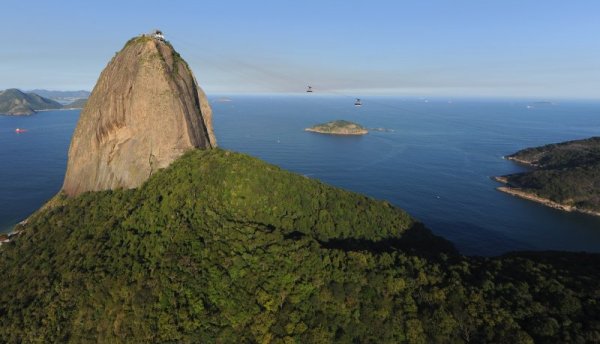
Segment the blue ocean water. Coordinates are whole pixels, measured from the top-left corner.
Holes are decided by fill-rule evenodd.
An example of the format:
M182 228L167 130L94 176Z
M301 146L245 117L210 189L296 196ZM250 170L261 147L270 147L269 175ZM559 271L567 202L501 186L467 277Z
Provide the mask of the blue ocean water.
M600 102L564 101L553 103L537 103L520 100L434 99L405 99L394 97L366 97L361 108L353 107L353 99L306 94L301 96L233 96L229 103L211 97L217 138L221 147L250 154L282 167L333 185L389 201L407 211L437 233L451 240L466 254L494 255L513 250L560 250L600 252L600 218L558 211L495 191L498 184L489 177L526 170L502 157L523 148L549 143L600 135ZM0 117L0 230L4 231L36 209L60 188L64 174L68 145L79 111L45 111L30 117ZM327 136L303 131L307 126L336 119L355 121L369 128L384 128L360 137ZM21 134L13 133L16 127L28 128L28 132Z
M66 111L45 111L29 116L6 116L0 115L0 233L10 231L11 227L28 216L59 191L64 177L68 148L72 134L79 116L79 110L68 110ZM15 128L23 128L28 131L19 134L15 132Z

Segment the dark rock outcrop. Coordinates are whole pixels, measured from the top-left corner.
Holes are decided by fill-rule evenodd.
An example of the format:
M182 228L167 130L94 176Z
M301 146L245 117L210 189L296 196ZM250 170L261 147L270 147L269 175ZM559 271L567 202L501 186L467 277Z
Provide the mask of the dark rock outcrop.
M168 42L141 35L129 41L125 46L110 62L101 74L97 83L84 108L74 133L69 151L68 166L62 191L71 196L84 192L120 188L134 188L140 185L159 169L166 167L185 152L193 148L210 148L217 147L212 125L212 113L204 92L198 85L188 65Z

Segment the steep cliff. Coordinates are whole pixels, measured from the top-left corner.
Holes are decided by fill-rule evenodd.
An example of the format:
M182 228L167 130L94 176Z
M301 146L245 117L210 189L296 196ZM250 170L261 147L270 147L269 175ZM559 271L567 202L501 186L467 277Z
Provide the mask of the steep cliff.
M212 123L212 113L205 95L197 83L188 65L168 42L141 35L129 41L125 46L110 62L101 74L98 81L83 110L72 139L63 191L71 196L87 191L95 191L119 188L133 188L139 186L159 169L166 167L185 152L193 148L212 148L216 146Z

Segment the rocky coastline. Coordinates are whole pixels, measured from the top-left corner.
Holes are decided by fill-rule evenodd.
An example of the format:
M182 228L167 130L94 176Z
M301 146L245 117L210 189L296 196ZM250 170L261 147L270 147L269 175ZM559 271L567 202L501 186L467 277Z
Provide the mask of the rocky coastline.
M508 194L517 197L538 203L558 210L569 212L577 212L595 216L600 216L600 212L590 210L586 209L582 209L571 205L563 204L556 202L546 198L541 197L532 192L529 192L522 189L508 186L502 186L496 188L497 190ZM509 183L506 177L494 177L493 179L498 182L505 184Z
M527 167L527 171L519 172L493 178L497 181L506 185L497 190L525 199L540 203L553 208L569 212L578 212L596 216L600 216L600 189L594 187L600 183L600 137L593 137L589 138L550 144L537 147L526 148L502 158Z
M346 132L342 131L336 132L329 132L311 128L306 128L305 131L310 132L312 132L322 134L349 136L355 136L364 135L368 133L367 129L362 131L356 132Z
M503 157L507 160L513 161L520 164L532 167L537 167L540 166L536 164L526 160L520 159L516 157L512 156L505 156L507 157Z

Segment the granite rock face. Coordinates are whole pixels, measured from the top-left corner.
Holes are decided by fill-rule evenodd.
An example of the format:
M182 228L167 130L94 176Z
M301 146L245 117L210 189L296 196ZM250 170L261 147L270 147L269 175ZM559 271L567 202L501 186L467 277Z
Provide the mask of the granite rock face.
M87 191L138 187L159 169L164 168L188 150L195 148L207 149L217 147L213 130L211 109L204 93L197 83L189 67L169 43L147 36L140 36L129 41L125 46L110 62L101 74L98 81L83 110L73 136L69 150L67 170L62 190L71 197Z

